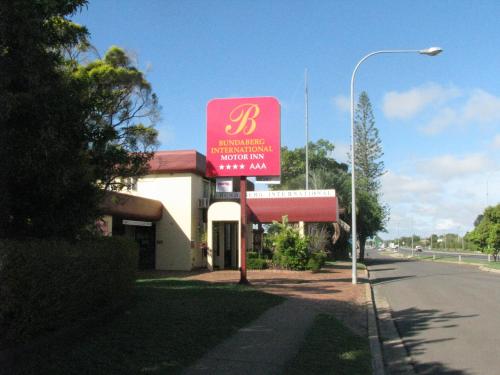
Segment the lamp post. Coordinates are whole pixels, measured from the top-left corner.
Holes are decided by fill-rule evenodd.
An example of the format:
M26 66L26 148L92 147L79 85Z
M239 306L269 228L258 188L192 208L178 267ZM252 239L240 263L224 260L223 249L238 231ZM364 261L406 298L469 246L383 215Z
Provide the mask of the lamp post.
M383 50L371 52L365 56L358 62L353 71L351 79L351 85L350 89L351 93L350 107L351 117L351 186L352 192L351 196L352 224L352 283L357 285L357 256L356 239L357 235L356 230L356 218L355 195L355 151L354 128L354 85L355 75L359 67L365 60L374 55L392 53L417 53L430 56L434 56L442 52L442 49L438 47L430 47L432 48L417 50Z

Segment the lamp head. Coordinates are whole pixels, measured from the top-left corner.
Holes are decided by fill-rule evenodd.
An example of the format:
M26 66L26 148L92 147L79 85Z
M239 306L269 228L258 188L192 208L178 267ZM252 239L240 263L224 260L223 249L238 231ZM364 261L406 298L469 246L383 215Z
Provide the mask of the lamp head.
M419 51L420 54L428 55L429 56L433 56L437 55L443 51L443 49L439 47L431 47L431 48L420 50Z

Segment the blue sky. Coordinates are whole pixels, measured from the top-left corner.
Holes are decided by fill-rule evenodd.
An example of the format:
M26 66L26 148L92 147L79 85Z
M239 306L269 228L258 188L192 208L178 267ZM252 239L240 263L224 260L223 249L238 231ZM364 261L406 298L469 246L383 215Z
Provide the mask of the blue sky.
M407 54L377 55L364 62L356 77L356 97L364 89L371 99L385 154L384 159L387 173L382 177L384 200L391 208L391 218L385 238L413 233L421 235L450 232L462 234L471 229L473 221L486 205L500 203L500 26L500 1L350 1L236 0L230 1L190 0L91 0L88 7L72 18L90 29L92 43L102 55L111 44L121 46L137 59L138 66L145 71L162 105L162 119L158 126L162 150L195 149L205 154L206 103L212 98L266 96L275 96L282 104L282 144L292 148L304 146L304 69L308 68L310 141L325 137L336 145L336 158L345 161L350 141L349 111L346 107L352 70L358 61L369 52L384 49L419 49L439 45L445 52L435 57Z

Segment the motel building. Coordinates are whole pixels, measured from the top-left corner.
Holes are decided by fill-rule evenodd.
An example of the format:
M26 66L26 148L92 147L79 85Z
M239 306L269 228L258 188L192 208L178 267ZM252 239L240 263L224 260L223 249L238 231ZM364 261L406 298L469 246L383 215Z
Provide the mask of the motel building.
M177 151L158 151L150 162L149 173L135 181L130 190L125 192L108 192L102 207L104 214L102 225L105 235L122 236L134 239L140 246L139 268L146 269L189 271L195 269L238 269L241 264L241 240L240 236L241 214L239 199L240 178L224 179L225 192L216 192L216 179L207 177L205 156L194 150ZM259 248L262 230L252 229L258 225L280 220L286 214L290 223L338 222L338 201L334 190L284 191L254 191L252 182L247 182L247 218L246 251Z

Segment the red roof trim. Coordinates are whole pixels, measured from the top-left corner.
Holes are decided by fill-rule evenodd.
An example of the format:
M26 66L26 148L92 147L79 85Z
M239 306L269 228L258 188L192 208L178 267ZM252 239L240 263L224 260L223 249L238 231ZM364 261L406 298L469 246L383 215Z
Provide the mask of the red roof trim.
M179 151L159 151L155 153L153 158L149 163L150 171L148 172L152 174L167 173L193 173L201 176L205 176L206 161L206 157L195 150L181 150Z

